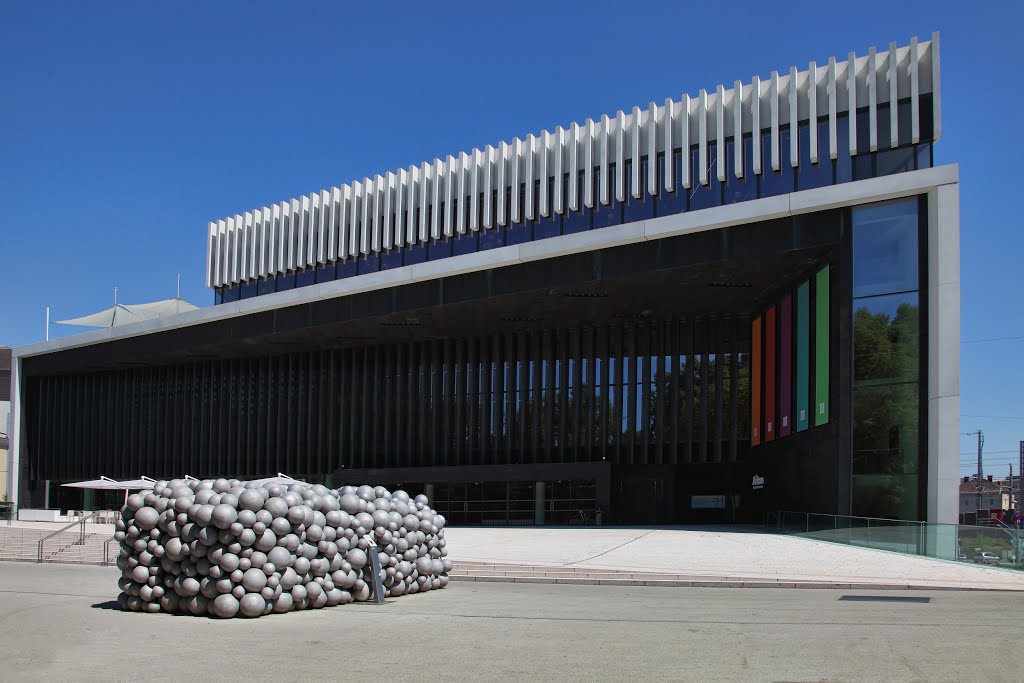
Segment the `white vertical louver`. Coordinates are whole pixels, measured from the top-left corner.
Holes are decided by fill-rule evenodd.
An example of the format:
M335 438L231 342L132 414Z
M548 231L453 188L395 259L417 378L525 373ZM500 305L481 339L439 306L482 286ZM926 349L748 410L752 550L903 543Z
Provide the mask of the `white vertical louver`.
M884 129L890 130L888 147L898 146L900 139L921 142L921 100L931 94L932 141L941 136L940 69L938 34L926 42L913 38L903 48L891 43L883 53L872 48L860 58L853 53L838 61L833 57L821 69L812 61L805 70L774 71L766 84L759 78L700 91L694 103L690 96L594 118L504 142L350 183L209 223L207 241L207 285L217 287L313 265L332 262L482 229L487 230L529 219L588 208L660 191L710 182L712 166L719 181L726 181L729 160L738 179L748 162L755 175L782 168L781 127L789 126L789 164L800 164L798 122L811 121L804 160L835 159L839 156L838 125L846 125L850 155L884 148ZM868 140L857 141L857 106L866 107ZM909 129L900 131L899 111L893 104L902 99L910 102ZM752 158L747 162L741 135L752 134ZM827 135L817 127L818 118L827 116ZM630 160L633 174L627 188L625 161ZM689 159L696 145L699 161L693 168ZM708 144L716 145L714 159L708 159ZM677 154L683 155L678 178L675 163ZM725 145L735 140L730 160ZM877 119L888 105L887 122ZM770 144L762 147L762 135L768 135Z

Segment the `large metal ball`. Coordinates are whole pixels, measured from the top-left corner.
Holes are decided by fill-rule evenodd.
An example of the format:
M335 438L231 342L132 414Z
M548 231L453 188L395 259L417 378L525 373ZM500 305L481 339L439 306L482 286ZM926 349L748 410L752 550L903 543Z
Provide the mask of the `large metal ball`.
M240 607L240 603L234 596L229 593L225 593L218 596L213 600L211 610L214 615L221 618L232 618L238 614Z
M263 505L263 509L267 510L274 518L283 517L287 514L289 507L288 503L281 497L274 496L266 500Z
M267 601L257 592L255 593L246 593L240 601L240 611L243 616L252 618L262 616Z
M267 577L262 570L255 567L253 567L244 572L242 583L248 593L257 593L267 586Z
M144 506L135 511L134 524L141 530L148 531L156 527L161 515L154 507Z
M349 493L342 496L339 501L342 510L350 515L355 515L361 511L361 507L360 498L353 494Z
M366 566L368 559L366 552L360 549L356 548L351 550L347 553L346 559L354 569L360 569L365 566Z
M222 503L215 506L211 514L211 518L213 525L219 529L224 530L228 529L233 523L237 521L238 513L234 507L227 503Z

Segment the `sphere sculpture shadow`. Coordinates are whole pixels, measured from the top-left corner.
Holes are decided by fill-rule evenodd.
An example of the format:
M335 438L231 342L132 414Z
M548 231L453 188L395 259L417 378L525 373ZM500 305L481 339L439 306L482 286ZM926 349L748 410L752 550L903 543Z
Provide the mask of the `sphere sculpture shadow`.
M374 586L369 548L376 543L385 597L393 597L446 587L452 565L448 558L444 534L445 518L430 508L426 496L368 486L331 488L301 483L282 485L223 479L196 481L175 480L155 482L154 488L129 496L117 521L115 536L121 547L117 562L120 571L118 605L124 610L205 615L223 618L250 617L369 600Z

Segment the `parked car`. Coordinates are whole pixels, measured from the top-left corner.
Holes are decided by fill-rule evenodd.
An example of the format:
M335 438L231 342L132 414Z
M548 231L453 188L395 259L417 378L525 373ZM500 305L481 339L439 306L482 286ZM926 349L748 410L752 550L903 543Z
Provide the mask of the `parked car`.
M958 555L958 561L965 562L967 561L967 556L962 553Z
M980 552L975 554L974 559L974 563L993 564L998 564L1000 560L998 556L990 552Z

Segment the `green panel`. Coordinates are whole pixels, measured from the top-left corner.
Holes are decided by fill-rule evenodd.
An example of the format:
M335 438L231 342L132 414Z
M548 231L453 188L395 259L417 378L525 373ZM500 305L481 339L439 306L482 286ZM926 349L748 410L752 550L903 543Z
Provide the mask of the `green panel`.
M830 321L830 267L828 265L816 274L815 285L815 383L814 427L826 424L829 418L829 396Z
M809 299L810 287L809 282L805 282L797 289L797 304L796 308L797 328L796 407L796 431L805 431L809 425L810 410L809 399L809 349L810 345L809 332L810 315L809 308Z

